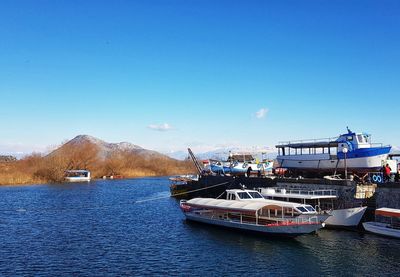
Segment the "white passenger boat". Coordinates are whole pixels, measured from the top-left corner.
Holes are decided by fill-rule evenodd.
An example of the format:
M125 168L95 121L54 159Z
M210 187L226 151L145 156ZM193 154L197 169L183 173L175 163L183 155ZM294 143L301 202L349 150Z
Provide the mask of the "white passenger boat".
M89 182L91 179L91 175L90 171L86 170L68 170L66 171L65 172L65 180L69 182Z
M376 234L396 238L400 238L400 210L398 209L384 208L380 208L375 211L376 220L380 221L368 222L363 222L363 226L366 231Z
M337 202L337 192L334 190L312 190L296 189L274 188L259 188L258 190L262 196L268 199L277 199L285 201L291 201L305 204L307 203L313 205L320 213L332 215L323 222L327 225L325 226L336 227L357 227L359 224L367 208L366 206L341 207Z
M231 199L235 196L235 200L218 199L208 198L195 198L187 201L181 200L181 208L188 220L236 229L256 232L265 234L294 236L311 233L317 231L325 225L316 215L315 210L307 210L301 204L284 202L264 199L257 191L251 191L247 190L243 191L239 190L235 191L231 190L226 196Z
M348 129L348 133L340 135L338 138L329 139L309 140L283 142L276 146L278 150L277 160L281 168L286 168L304 174L309 171L326 172L342 171L346 168L351 172L357 173L377 171L381 169L383 161L386 160L391 149L391 146L384 146L381 144L372 144L370 135L363 133L354 133Z

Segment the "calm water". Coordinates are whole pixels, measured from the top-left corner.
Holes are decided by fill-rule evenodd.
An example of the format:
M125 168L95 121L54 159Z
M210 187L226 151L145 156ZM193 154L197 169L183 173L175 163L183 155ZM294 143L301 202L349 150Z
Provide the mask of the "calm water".
M328 276L351 275L355 276L380 275L400 275L400 240L390 239L355 232L322 230L316 235L311 235L285 240L269 239L198 224L185 222L176 200L169 198L169 183L167 178L147 178L131 180L98 181L87 184L75 184L13 187L1 187L0 218L0 276L33 275L177 275L275 275L296 276L303 275L312 276L323 275ZM162 198L154 201L136 202L152 198Z

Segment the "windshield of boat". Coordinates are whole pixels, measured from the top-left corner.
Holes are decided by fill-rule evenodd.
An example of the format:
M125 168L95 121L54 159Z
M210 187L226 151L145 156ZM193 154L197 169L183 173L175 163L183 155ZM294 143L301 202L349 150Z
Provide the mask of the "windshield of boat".
M249 192L247 193L251 195L250 196L254 199L259 199L261 198L262 200L263 196L258 192L254 191L255 192Z
M305 208L310 212L315 212L315 210L312 206L308 205L306 205Z
M297 209L303 213L306 212L308 212L304 207L300 206L295 208Z
M251 196L246 192L238 192L238 195L240 199L251 199Z

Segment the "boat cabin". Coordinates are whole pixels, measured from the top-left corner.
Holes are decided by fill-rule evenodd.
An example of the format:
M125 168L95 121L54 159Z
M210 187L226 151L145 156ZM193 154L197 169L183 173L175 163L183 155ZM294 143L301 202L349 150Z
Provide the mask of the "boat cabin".
M91 177L91 175L90 171L86 170L66 170L65 173L65 180L69 182L86 182L90 181Z
M289 189L277 187L271 187L269 188L259 188L257 189L261 194L264 198L269 199L283 201L287 201L294 202L311 205L320 212L327 210L332 210L334 207L338 198L336 190L309 190L298 188L293 189Z
M247 190L234 189L230 190L226 190L226 200L245 201L249 201L269 203L273 207L273 211L270 211L276 214L282 214L301 215L299 214L306 215L312 215L317 213L315 209L310 205L284 201L281 201L265 199L258 191L254 190Z
M349 152L357 149L368 148L372 147L371 139L371 135L364 133L354 133L348 129L348 134L343 134L336 138L319 139L311 140L303 140L295 141L283 142L275 146L278 148L278 156L308 155L320 155L327 154L333 158L339 153L344 153L343 149L346 148Z
M389 228L400 229L400 211L399 209L385 208L378 208L380 209L376 209L375 213L376 221L378 222L387 223Z

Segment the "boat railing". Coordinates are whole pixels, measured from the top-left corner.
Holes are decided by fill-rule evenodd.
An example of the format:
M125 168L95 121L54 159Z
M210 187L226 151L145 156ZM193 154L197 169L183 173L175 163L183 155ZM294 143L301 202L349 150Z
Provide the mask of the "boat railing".
M283 217L278 217L258 216L247 214L242 214L239 212L215 212L215 210L205 209L202 209L195 211L196 214L210 218L223 221L238 222L242 224L250 224L272 226L299 225L306 224L318 224L319 220L317 216L313 215L312 216L292 217L285 216ZM186 202L181 201L181 206L184 206Z
M291 225L313 224L317 224L320 222L318 217L316 216L312 216L308 217L302 217L282 218L267 218L270 220L275 222L267 224L268 226L272 226L274 225L278 226Z
M328 138L310 139L295 140L285 141L280 141L278 142L278 146L281 145L287 145L301 143L316 143L327 142L331 142L335 141L340 137L330 137Z
M294 189L276 188L267 188L266 189L267 194L269 189L272 197L274 193L283 194L290 196L291 194L294 195L316 196L337 196L337 191L335 190L314 190ZM261 192L262 187L259 191Z

